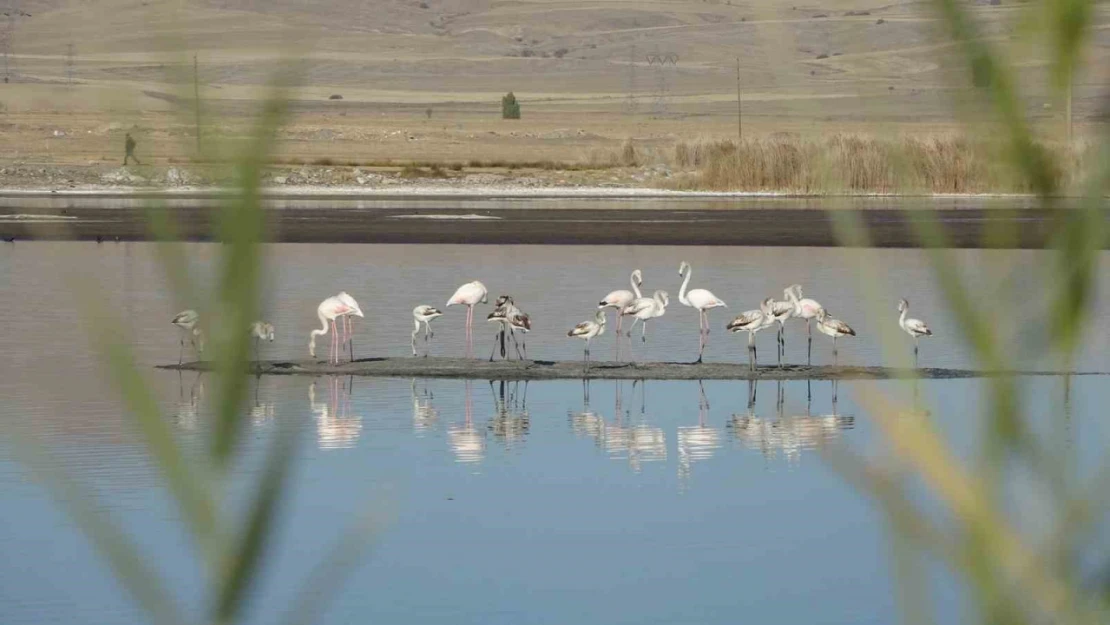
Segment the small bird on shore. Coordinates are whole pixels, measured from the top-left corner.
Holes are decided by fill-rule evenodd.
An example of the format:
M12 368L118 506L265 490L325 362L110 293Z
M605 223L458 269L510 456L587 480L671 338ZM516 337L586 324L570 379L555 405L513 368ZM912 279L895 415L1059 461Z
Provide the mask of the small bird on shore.
M750 310L743 312L726 325L726 330L734 333L745 331L749 333L748 345L749 365L750 370L754 371L757 365L757 350L755 342L755 334L763 329L771 326L775 321L771 309L773 302L772 298L767 298L761 302L759 310Z
M501 327L499 331L495 336L495 343L490 356L491 362L499 342L501 349L501 357L505 359L507 355L506 346L506 338L511 339L519 359L527 359L526 344L523 337L518 341L516 337L516 331L526 334L531 330L531 324L530 317L516 306L512 296L502 295L495 301L495 310L487 316L487 321L499 323ZM523 355L520 351L523 345Z
M826 309L822 307L818 310L817 319L819 331L833 339L833 344L834 366L837 362L837 338L844 336L856 336L856 332L852 328L842 321L830 317Z
M189 337L190 342L196 352L198 361L203 353L204 345L203 331L199 325L199 314L194 310L190 309L186 309L173 317L172 324L182 329L186 335L181 337L179 355L179 366L183 361L183 355L185 340L185 336Z
M656 290L651 297L642 297L635 300L624 309L621 314L636 317L625 335L630 338L636 322L640 320L642 329L642 342L646 343L646 324L648 320L658 318L664 315L669 304L669 296L667 292L662 290Z
M919 348L918 341L921 336L931 337L933 334L923 320L912 318L907 318L909 303L907 299L903 298L899 301L898 310L900 314L899 321L900 327L914 339L914 360L915 368L917 365L918 354Z
M272 343L275 337L275 331L274 327L271 323L260 321L256 321L251 324L250 330L250 334L254 340L255 346L255 360L261 362L260 353L260 342L266 340Z
M425 346L427 347L428 342L434 335L430 328L430 322L443 314L441 311L429 305L418 305L412 311L414 322L414 329L411 335L412 356L417 356L416 343L416 339L422 323L424 324L424 338ZM425 351L425 358L429 354Z
M576 337L585 340L584 355L584 361L587 373L589 369L589 363L590 351L589 346L592 339L603 334L606 326L606 318L604 310L600 309L596 312L594 320L590 321L585 321L578 324L567 333L567 337Z
M778 324L777 338L778 364L782 368L785 354L785 322L795 316L795 307L789 296L789 289L784 289L784 300L776 300L772 301L770 309L771 315Z

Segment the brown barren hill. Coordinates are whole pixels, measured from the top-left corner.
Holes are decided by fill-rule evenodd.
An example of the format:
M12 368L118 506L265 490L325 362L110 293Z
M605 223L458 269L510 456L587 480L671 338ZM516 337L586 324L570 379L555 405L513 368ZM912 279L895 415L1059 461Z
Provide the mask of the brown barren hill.
M822 137L834 133L931 136L949 134L957 127L956 104L970 85L956 49L940 41L934 16L923 3L877 5L845 0L798 6L773 0L622 1L346 0L102 0L14 0L21 14L6 18L4 87L0 94L0 164L108 167L122 160L123 134L128 131L138 140L137 156L159 167L196 158L194 77L201 97L203 135L228 143L246 135L271 81L281 69L293 71L292 118L280 132L279 160L291 166L375 166L423 162L502 170L518 162L628 167L651 162L673 166L675 143L734 138L736 133L736 63L739 58L746 134L758 138ZM1048 135L1059 130L1060 114L1045 98L1045 64L1036 51L1014 47L1016 66L1028 94L1028 110ZM1099 6L1089 74L1077 78L1076 115L1081 123L1094 117L1107 43L1107 7ZM1023 14L1017 5L974 6L990 37L1005 46ZM500 97L511 90L521 101L522 120L500 120ZM588 182L607 183L604 172Z

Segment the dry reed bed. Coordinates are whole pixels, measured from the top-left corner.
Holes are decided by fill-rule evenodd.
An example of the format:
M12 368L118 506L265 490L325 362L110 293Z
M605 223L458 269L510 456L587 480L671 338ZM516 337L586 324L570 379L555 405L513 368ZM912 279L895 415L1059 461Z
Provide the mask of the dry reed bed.
M776 191L804 193L1023 193L1032 191L1027 182L1018 177L1006 159L1005 145L959 137L905 138L889 139L840 134L821 139L773 138L675 144L668 163L684 171L667 182L666 186L674 189L736 191ZM1089 147L1047 146L1058 164L1054 173L1060 190L1072 189L1081 181ZM630 154L627 144L621 154L622 160L647 162Z

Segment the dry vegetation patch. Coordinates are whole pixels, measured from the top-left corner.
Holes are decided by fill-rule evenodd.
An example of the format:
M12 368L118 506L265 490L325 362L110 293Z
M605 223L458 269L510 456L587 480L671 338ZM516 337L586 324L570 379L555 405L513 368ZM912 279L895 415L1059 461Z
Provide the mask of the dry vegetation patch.
M777 191L807 193L1023 193L1031 191L1027 183L1014 176L1001 145L960 136L881 138L849 134L836 134L826 138L771 138L674 144L673 165L688 170L668 181L666 186L679 189L733 191ZM1061 189L1073 188L1082 181L1088 149L1082 146L1072 147L1056 144L1048 146L1066 166L1054 172Z

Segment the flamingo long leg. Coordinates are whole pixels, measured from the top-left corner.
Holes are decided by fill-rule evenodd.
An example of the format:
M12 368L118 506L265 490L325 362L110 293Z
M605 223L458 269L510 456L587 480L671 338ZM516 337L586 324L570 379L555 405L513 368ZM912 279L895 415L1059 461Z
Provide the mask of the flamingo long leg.
M589 347L590 343L590 339L587 337L586 342L584 355L585 361L585 371L587 375L589 371L590 353Z
M338 334L337 326L337 322L333 322L333 330L336 330L333 337L333 344L334 348L333 357L333 364L339 364L340 342L340 338Z
M494 338L494 342L491 349L491 353L489 357L489 361L492 362L497 349L498 344L503 342L503 330L495 332Z
M465 351L466 357L471 357L472 353L472 342L471 338L472 326L472 319L473 307L468 305L467 318L467 324L465 336L466 346Z
M639 318L638 317L634 318L632 323L629 329L626 333L627 337L630 339L632 333L636 324L639 321L643 321ZM631 339L630 341L630 346L631 344Z
M618 362L620 361L620 340L623 316L620 310L616 310L615 317L616 315L616 328L615 357Z
M701 311L700 316L701 330L700 334L701 342L700 340L699 354L697 362L702 362L705 347L707 346L708 324L707 311Z
M523 356L521 355L520 344L511 326L510 327L510 337L512 340L514 348L517 354L518 360L523 360Z
M812 320L807 318L807 365L812 365Z

